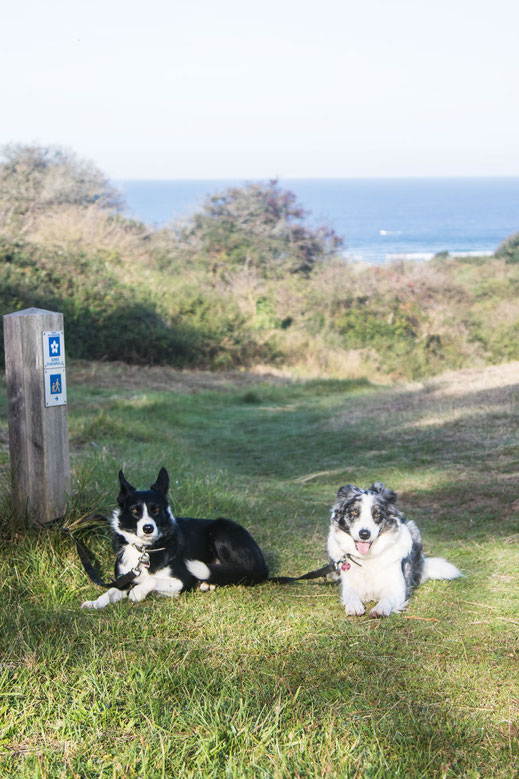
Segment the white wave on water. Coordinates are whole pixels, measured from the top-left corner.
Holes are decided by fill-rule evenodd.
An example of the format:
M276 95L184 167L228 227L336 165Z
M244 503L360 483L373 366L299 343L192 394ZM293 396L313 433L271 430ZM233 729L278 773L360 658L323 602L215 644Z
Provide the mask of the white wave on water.
M428 252L407 252L403 253L394 253L386 254L385 257L386 261L405 260L429 260L436 256L436 253ZM488 257L493 255L494 251L483 250L477 251L449 251L448 255L455 258L474 257Z

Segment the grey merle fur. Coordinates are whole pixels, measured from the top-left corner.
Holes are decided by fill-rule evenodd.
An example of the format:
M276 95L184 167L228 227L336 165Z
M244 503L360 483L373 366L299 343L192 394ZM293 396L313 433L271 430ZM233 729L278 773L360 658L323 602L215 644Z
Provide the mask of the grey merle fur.
M402 559L401 565L406 587L406 598L410 597L413 591L423 580L425 559L421 534L419 529L415 523L404 516L396 507L397 494L388 488L381 482L377 481L372 484L369 490L364 490L355 485L351 484L340 487L337 493L337 501L334 507L332 522L342 530L349 533L351 525L355 519L354 512L359 509L359 502L362 496L370 493L374 495L372 510L373 521L378 525L380 534L405 523L412 537L412 547L409 555Z

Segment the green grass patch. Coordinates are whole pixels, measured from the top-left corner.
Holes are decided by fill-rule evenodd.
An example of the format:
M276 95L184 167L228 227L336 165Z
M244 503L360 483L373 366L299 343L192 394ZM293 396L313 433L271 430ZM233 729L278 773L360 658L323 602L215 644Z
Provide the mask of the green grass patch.
M288 586L237 587L164 599L152 596L136 606L125 602L96 613L80 611L79 604L100 592L88 581L68 539L55 528L38 532L17 526L10 507L5 450L0 465L3 470L0 630L0 777L149 777L512 777L517 764L518 652L517 495L513 479L519 451L516 381L478 373L434 381L427 386L383 388L361 381L294 382L278 386L265 382L189 394L131 387L115 374L112 387L74 379L74 367L69 374L69 417L74 476L68 523L91 511L110 512L115 503L119 467L138 487L150 485L162 464L170 471L172 504L179 515L228 516L245 525L264 548L272 573L297 574L323 564L330 509L338 486L351 481L365 487L378 478L400 493L400 507L422 527L427 553L445 556L463 570L465 578L452 582L431 582L418 589L405 614L378 621L345 617L336 585L317 581ZM107 575L113 561L106 529L84 530ZM0 431L5 442L6 410L2 399Z

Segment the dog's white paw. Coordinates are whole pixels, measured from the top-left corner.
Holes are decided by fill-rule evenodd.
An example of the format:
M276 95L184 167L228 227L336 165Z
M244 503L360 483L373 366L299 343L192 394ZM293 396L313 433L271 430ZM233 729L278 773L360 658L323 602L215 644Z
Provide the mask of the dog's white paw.
M364 614L365 610L364 606L360 600L351 600L344 604L346 613L349 616L360 616Z
M390 615L391 611L390 609L381 609L377 606L371 610L369 614L370 618L375 618L373 619L387 617Z
M202 592L206 592L209 591L213 592L217 589L217 585L213 584L210 584L206 582L201 582L199 588Z
M111 588L104 593L95 600L93 601L85 601L81 606L81 608L100 610L104 608L110 604L114 604L123 599L127 596L127 592L116 588Z
M130 601L136 603L134 602L139 602L144 600L147 596L149 594L149 590L141 585L138 585L133 587L130 591L128 596Z
M385 601L381 600L376 605L370 612L369 616L372 618L388 617L391 613L400 611L404 608L405 604L397 604L396 606L394 602Z
M81 604L81 608L86 609L98 609L97 601L95 600L93 601L86 601Z
M210 584L206 581L202 581L199 585L199 589L201 592L214 591L216 590L216 585L214 584Z
M81 608L91 609L95 610L99 610L105 608L111 602L110 600L109 591L99 597L95 600L91 601L85 601L81 606Z

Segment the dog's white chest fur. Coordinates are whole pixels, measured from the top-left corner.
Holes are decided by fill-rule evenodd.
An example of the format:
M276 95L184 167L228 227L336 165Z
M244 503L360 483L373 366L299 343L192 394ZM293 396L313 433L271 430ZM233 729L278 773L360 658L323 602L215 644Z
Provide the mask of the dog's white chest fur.
M399 539L398 543L386 549L379 555L375 557L363 558L358 565L351 561L349 569L341 570L341 579L344 578L348 585L353 586L363 601L379 600L382 596L393 584L395 580L401 573L401 560L405 555L398 549L403 539Z
M128 544L123 548L120 560L120 573L123 574L127 573L138 566L142 554L143 553L132 544ZM147 570L145 567L141 567L141 572L137 578L140 580L149 575Z

